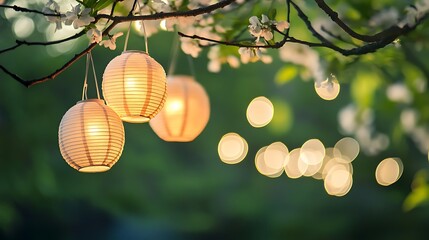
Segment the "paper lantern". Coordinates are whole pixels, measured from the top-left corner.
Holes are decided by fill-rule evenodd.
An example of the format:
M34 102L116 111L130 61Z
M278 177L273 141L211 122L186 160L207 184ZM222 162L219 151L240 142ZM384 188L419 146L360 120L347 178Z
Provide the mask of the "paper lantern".
M114 58L107 66L104 72L102 86L103 94L107 104L118 114L123 121L134 123L140 123L147 122L157 114L163 106L166 98L166 76L163 67L146 53L141 51L124 51L121 55Z
M101 172L109 170L118 160L122 152L124 144L124 129L122 121L119 117L112 109L105 105L103 100L94 99L80 101L66 112L61 121L59 128L59 145L62 156L70 166L81 172Z
M150 125L157 135L162 139L166 141L177 142L188 142L194 140L204 129L209 119L210 109L209 99L203 87L190 76L169 76L167 86L168 92L168 96L164 107L158 115L150 121Z

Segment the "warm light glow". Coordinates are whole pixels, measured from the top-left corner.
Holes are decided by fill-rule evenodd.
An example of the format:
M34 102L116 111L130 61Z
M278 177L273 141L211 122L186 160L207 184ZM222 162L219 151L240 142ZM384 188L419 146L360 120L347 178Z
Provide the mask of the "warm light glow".
M246 141L246 140L236 133L228 133L223 136L220 141L218 145L218 153L220 158L224 163L231 164L235 164L240 162L246 157L248 150L248 145Z
M160 25L160 29L164 30L165 31L169 30L167 29L166 20L167 19L162 19L164 20L161 20Z
M336 143L334 149L335 147L334 156L337 158L339 158L346 162L351 162L358 156L360 149L359 144L355 139L348 137L347 137L340 140Z
M271 144L267 147L262 148L256 155L255 160L255 164L258 171L262 174L269 177L279 177L283 173L284 169L284 165L286 158L288 154L288 150L286 146L280 142L276 142Z
M268 177L275 178L280 176L283 172L284 171L283 166L281 166L278 168L276 168L276 166L273 168L267 165L265 157L265 154L268 147L262 147L257 153L255 157L255 165L258 172ZM272 165L275 165L275 164L272 163Z
M383 186L388 186L394 183L401 177L403 170L403 166L402 161L398 158L387 158L380 162L376 169L375 176L378 183Z
M107 65L104 73L102 87L104 96L107 103L121 118L123 121L135 123L147 122L157 114L163 106L166 98L166 77L163 67L146 53L141 51L127 51L116 57Z
M303 162L308 165L316 165L322 162L324 157L325 157L325 148L323 144L320 140L316 139L310 139L303 144L301 148L300 157Z
M66 112L61 121L59 128L59 145L62 156L70 166L81 172L101 172L109 170L118 160L122 152L124 144L124 130L122 122L118 115L114 111L104 104L103 100L93 99L90 100L80 101Z
M300 169L299 165L300 153L300 148L296 148L298 149L293 149L289 154L286 159L284 167L285 172L289 178L295 179L300 177L304 174L301 174L307 170L305 169Z
M335 99L338 95L340 91L340 86L338 82L338 81L334 75L330 75L326 80L318 83L316 81L315 86L315 90L316 92L322 99L327 100L331 100Z
M168 96L164 107L159 114L150 121L150 125L156 134L162 139L166 141L187 142L194 140L204 129L208 122L210 114L210 105L208 96L203 87L190 76L169 76L167 86Z
M252 100L248 106L247 111L247 117L248 121L253 127L258 128L266 126L272 120L274 113L274 109L273 105L270 100L265 97L260 96Z
M324 180L324 185L326 192L330 195L339 196L343 196L347 194L350 190L353 182L352 175L348 170L340 165L331 169Z

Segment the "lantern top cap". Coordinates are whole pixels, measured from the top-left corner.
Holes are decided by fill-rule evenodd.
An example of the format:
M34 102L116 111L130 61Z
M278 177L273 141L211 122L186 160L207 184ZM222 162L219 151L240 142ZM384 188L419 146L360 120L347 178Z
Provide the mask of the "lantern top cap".
M90 102L96 102L100 103L104 105L105 103L103 99L87 99L79 101L78 100L77 104L81 103Z
M148 55L148 53L144 51L138 50L125 50L127 51L123 51L122 54L129 53L140 53Z

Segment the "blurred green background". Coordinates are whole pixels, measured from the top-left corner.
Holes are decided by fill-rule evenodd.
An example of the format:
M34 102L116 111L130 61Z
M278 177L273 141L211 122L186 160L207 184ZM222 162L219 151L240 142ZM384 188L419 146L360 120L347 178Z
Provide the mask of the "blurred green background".
M197 139L190 143L168 143L159 139L147 124L125 124L126 141L123 153L117 164L108 172L96 174L80 173L68 166L61 156L58 147L58 126L64 113L80 99L84 74L84 60L80 60L54 80L34 86L28 89L4 74L0 73L0 239L370 239L426 239L429 219L429 207L422 203L427 202L426 172L428 168L427 155L418 150L415 143L403 131L397 130L400 110L407 106L387 101L384 88L390 83L407 81L407 71L422 77L427 83L423 70L407 59L403 51L389 47L377 53L362 57L351 63L337 63L333 54L326 51L320 54L331 63L327 67L336 74L341 84L341 93L335 101L323 101L315 93L312 81L303 81L299 74L286 83L275 82L276 74L282 67L294 65L280 61L275 51L270 52L274 57L273 64L253 63L234 69L224 66L221 72L216 74L207 72L207 58L202 57L193 61L196 71L196 78L206 89L211 101L211 116L207 127ZM289 179L285 174L272 180L258 173L253 158L260 148L276 141L282 141L291 149L299 147L308 139L317 138L330 148L343 136L338 125L338 111L352 102L359 104L360 97L365 100L374 99L370 104L376 114L376 128L391 137L391 145L375 157L361 153L354 162L353 187L345 197L331 197L324 191L323 182L311 178ZM49 56L44 47L23 47L15 51L0 55L0 63L17 72L25 79L37 78L51 72L71 57L72 53ZM242 163L234 165L223 164L218 157L217 146L221 137L228 132L237 132L246 139L249 145L249 153ZM273 101L275 109L274 120L266 127L258 129L251 127L246 119L246 108L250 101L257 96L265 96ZM396 183L388 187L378 186L374 174L377 164L386 157L400 157L404 165L403 175ZM149 38L150 55L168 69L173 34L161 33ZM124 38L118 40L118 50L111 51L98 46L93 52L99 82L108 62L121 52ZM403 40L427 70L429 66L423 59L428 55L424 33L419 32ZM422 114L420 125L427 127L428 93L416 94L412 107ZM0 49L12 46L14 37L10 22L0 19ZM379 75L380 83L373 92L367 93L368 81L359 87L352 87L362 73ZM186 57L181 52L175 73L190 74L190 69ZM132 33L128 49L143 49L143 39ZM414 209L404 211L404 202L408 196ZM423 48L417 51L413 41L424 42ZM88 42L78 41L76 49L83 49ZM95 97L94 85L89 81L90 96ZM412 193L412 181L420 187ZM40 36L36 31L32 36L36 40Z

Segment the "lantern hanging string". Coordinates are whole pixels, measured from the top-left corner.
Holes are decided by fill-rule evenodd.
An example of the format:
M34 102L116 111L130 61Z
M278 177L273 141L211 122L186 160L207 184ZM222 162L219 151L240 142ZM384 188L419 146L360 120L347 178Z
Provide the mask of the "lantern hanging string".
M91 61L93 73L95 84L97 96L98 99L101 99L100 96L98 82L96 74L94 62L91 50L89 53L89 56Z
M141 28L143 31L144 38L145 42L145 51L148 55L149 54L148 45L148 38L146 32L145 24L143 20L141 22ZM128 27L128 28L125 40L124 49L124 53L127 49L127 47L130 33L131 29L131 26L133 22L131 21ZM137 1L138 6L139 10L138 14L140 15L141 11L141 6L139 2Z
M123 49L124 53L127 49L128 42L131 28L132 22L130 22L128 28L126 36L124 46L124 51Z
M95 84L97 96L98 99L100 99L100 95L99 90L98 83L96 75L95 67L91 51L88 54L87 52L86 60L86 64L85 75L82 93L82 100L88 99L88 92L87 94L88 88L88 74L90 66L90 62L92 65L92 67Z
M174 73L177 61L178 56L179 40L179 36L177 33L177 31L175 31L176 33L174 39L173 37L173 42L171 51L170 56L171 61L170 64L168 71L168 76L172 76Z

